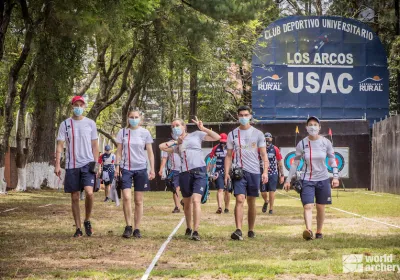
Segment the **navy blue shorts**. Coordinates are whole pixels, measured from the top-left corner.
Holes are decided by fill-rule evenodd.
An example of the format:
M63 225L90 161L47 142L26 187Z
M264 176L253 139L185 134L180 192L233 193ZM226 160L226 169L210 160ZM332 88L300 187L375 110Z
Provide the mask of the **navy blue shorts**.
M181 192L183 197L186 198L191 197L193 193L197 193L198 194L203 195L207 184L206 169L206 167L198 167L200 168L195 168L189 171L179 173L179 183Z
M135 191L149 191L150 189L149 179L148 176L147 169L137 170L131 171L124 169L122 169L122 188L120 189L124 189L131 188L133 182L134 190Z
M224 189L225 189L224 176L224 172L219 172L218 177L215 181L215 186L217 190Z
M173 177L172 178L173 183L175 188L180 186L179 181L179 174L180 172L176 170L172 170L169 176Z
M90 172L89 169L89 164L86 165L80 168L66 169L66 172L64 182L64 189L65 193L69 193L81 191L84 187L88 186L93 187L95 182L95 174Z
M304 180L303 182L302 191L300 195L303 205L310 204L314 204L314 197L315 199L315 203L320 204L330 204L332 203L331 194L331 190L330 179L325 179L327 180L319 181L308 181Z
M278 175L269 175L268 178L268 183L266 184L262 184L261 182L261 192L275 192L277 188L278 180Z
M234 192L235 197L236 195L243 194L250 197L258 197L259 195L259 191L261 178L261 174L254 174L243 170L243 178L240 180L233 180Z

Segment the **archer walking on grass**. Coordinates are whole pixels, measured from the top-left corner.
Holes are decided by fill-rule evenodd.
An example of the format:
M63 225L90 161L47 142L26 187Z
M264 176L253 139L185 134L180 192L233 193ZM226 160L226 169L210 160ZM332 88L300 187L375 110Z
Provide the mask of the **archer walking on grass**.
M200 222L201 210L201 199L205 191L207 182L206 171L206 166L201 145L203 141L219 141L220 137L217 133L210 130L203 126L203 122L196 117L193 121L197 126L199 130L191 133L187 133L187 129L184 121L180 119L176 119L172 122L171 126L173 134L177 137L177 140L168 141L159 145L160 149L169 153L179 153L181 160L181 172L179 175L179 183L183 197L184 209L187 227L185 235L190 236L191 240L199 241L200 237L198 231ZM193 215L193 228L192 225L192 213Z
M104 149L106 151L101 155L100 156L98 161L101 166L102 164L102 178L104 183L105 189L105 198L104 202L106 202L110 201L109 196L110 190L110 186L112 183L114 179L115 167L114 169L115 160L115 156L111 151L111 147L107 144Z
M117 135L117 163L119 163L116 168L115 176L121 174L122 182L123 208L126 225L123 235L124 238L130 238L132 234L136 238L141 238L140 226L143 215L143 200L144 192L150 190L149 180L155 179L154 156L152 146L153 140L149 131L141 126L143 119L142 113L138 110L133 110L128 113L127 127L120 130ZM134 202L135 206L134 213L134 231L132 225L132 206L131 202L132 192L132 182L134 186ZM147 172L147 166L146 151L150 165L150 173Z
M243 240L242 229L244 203L247 197L248 211L248 238L255 238L254 230L256 215L256 199L259 195L260 180L265 185L268 181L268 170L269 166L268 157L266 151L266 144L264 136L262 132L251 125L250 121L252 117L251 110L248 106L240 106L237 111L240 126L228 134L227 149L227 154L225 160L225 184L227 184L228 180L232 179L236 201L235 210L235 216L236 230L232 233L231 238L235 240ZM228 170L231 170L232 162L232 156L233 150L235 153L235 159L231 179ZM263 173L260 174L259 152L264 164Z
M210 154L210 158L216 156L216 165L215 174L216 178L214 179L217 192L217 198L218 208L216 212L218 214L222 214L222 204L224 200L224 213L229 213L229 209L230 195L228 187L224 182L225 171L224 170L224 165L225 159L227 152L226 144L227 140L227 134L221 132L220 136L221 138L219 144L214 146Z
M65 163L66 172L64 182L64 187L65 193L71 193L71 197L72 211L75 223L76 229L74 237L82 237L79 201L80 192L83 188L86 194L85 199L85 218L84 222L85 232L87 236L91 236L93 231L90 220L93 204L93 188L95 184L96 176L98 172L95 167L98 160L98 138L96 125L94 121L83 116L86 105L84 98L80 96L76 96L72 98L71 104L73 112L73 116L62 122L59 128L57 139L55 173L59 178L61 174L60 160L64 147L64 142L66 142L66 156Z
M269 164L268 175L268 184L261 184L261 194L264 200L264 203L262 208L262 212L267 213L268 203L270 207L269 214L273 214L273 210L275 198L275 194L277 187L279 177L279 183L283 184L284 180L283 167L283 163L282 156L278 147L272 144L273 138L271 133L267 132L265 136ZM261 160L261 170L263 170L262 166L263 162Z
M302 189L300 195L304 210L304 218L306 228L303 233L303 238L307 240L313 239L314 237L312 230L312 212L314 205L314 198L316 203L317 213L317 229L315 238L320 239L324 238L322 232L325 215L325 204L332 204L331 193L331 187L339 187L339 182L338 169L332 144L329 140L319 134L321 127L319 119L313 116L307 119L306 128L309 135L298 143L296 149L296 155L290 169L289 175L284 185L286 191L290 190L290 182L295 174L301 159L305 161L300 179L302 183ZM330 182L328 170L325 163L328 156L328 161L333 170L333 179L331 184Z

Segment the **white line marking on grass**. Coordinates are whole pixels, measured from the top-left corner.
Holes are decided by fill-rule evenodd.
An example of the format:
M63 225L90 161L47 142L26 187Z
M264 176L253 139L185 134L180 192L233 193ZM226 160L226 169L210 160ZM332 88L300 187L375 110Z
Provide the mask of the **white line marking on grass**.
M367 195L378 196L383 196L379 194L374 193L376 194L368 193L363 193Z
M155 265L159 259L166 248L168 244L171 240L172 238L178 230L185 220L185 217L183 217L179 223L172 232L167 239L162 245L154 258L152 262L141 279L142 280L147 280L149 276Z
M53 204L48 204L44 205L38 206L39 208L51 206Z
M354 213L347 211L334 207L330 206L326 206L326 207L342 212L359 217L364 219L378 223L383 224L387 226L394 227L400 229L400 226L395 225L384 222L370 218ZM279 194L290 197L294 199L300 200L300 199L280 192L278 192Z
M18 207L14 208L13 208L2 211L1 213L9 212L14 210L18 208Z

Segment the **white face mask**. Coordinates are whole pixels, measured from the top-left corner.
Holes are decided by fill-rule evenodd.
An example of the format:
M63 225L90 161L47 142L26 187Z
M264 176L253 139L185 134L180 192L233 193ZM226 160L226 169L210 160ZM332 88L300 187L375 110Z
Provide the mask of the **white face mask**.
M308 133L310 134L308 135L314 136L318 135L320 129L319 126L307 126L306 128Z

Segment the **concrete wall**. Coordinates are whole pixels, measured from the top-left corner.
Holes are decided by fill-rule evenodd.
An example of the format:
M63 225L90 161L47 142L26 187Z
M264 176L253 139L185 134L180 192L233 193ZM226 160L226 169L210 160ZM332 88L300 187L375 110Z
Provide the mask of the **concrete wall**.
M396 115L373 125L372 142L372 148L371 181L371 190L378 192L384 192L396 194L400 194L400 115Z

